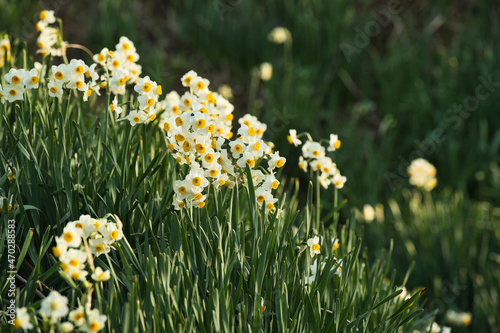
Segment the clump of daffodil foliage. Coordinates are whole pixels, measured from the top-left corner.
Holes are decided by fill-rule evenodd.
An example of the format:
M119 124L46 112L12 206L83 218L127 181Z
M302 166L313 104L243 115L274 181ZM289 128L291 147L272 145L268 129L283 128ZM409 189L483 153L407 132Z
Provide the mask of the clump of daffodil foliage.
M10 52L10 44L2 42L2 66L0 96L0 186L2 190L2 222L13 221L16 248L11 271L1 271L1 282L14 275L14 293L8 294L8 281L2 284L2 300L14 299L15 313L10 313L4 305L1 321L13 329L53 332L142 331L160 332L173 331L311 331L342 332L347 331L402 332L430 330L434 313L423 314L419 300L425 286L406 291L407 278L397 281L389 269L391 249L368 249L380 253L376 260L369 262L361 240L354 234L355 222L339 221L337 203L331 209L334 220L321 216L320 186L340 191L346 181L319 142L305 141L301 161L316 172L315 182L301 186L297 180L281 178L279 171L286 167L286 158L280 155L278 146L266 139L266 124L251 114L233 120L234 105L211 88L209 80L192 70L179 78L186 91L164 94L161 84L142 74L138 52L130 39L122 36L113 49L105 48L95 54L83 47L65 42L62 37L62 24L50 10L40 13L38 45L41 62L34 62L30 52ZM66 59L66 49L73 47L88 51L79 59ZM341 148L337 136L330 137L328 152ZM0 243L0 253L7 253L7 242ZM291 131L290 143L300 141ZM7 239L7 228L2 228L2 239ZM2 266L11 262L2 255Z

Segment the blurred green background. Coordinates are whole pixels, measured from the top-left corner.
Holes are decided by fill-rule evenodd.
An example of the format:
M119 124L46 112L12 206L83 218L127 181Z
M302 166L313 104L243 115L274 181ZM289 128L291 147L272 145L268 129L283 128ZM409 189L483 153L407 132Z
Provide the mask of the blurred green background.
M498 54L500 50L500 5L494 1L413 1L279 0L253 1L245 0L103 1L81 2L62 0L30 1L0 0L0 31L6 30L13 39L28 43L30 51L35 52L37 15L42 9L51 9L64 21L64 41L84 45L95 53L106 47L113 48L122 34L133 40L141 57L143 73L162 84L164 92L180 89L180 77L190 69L209 79L213 90L226 83L233 89L236 118L251 111L268 125L267 137L288 160L285 177L300 177L304 189L307 179L296 164L301 151L285 142L289 128L310 132L314 139L327 138L330 133L338 133L343 145L335 155L335 161L348 180L340 195L350 201L342 211L342 219L357 219L359 230L372 250L387 246L393 237L395 250L394 266L401 275L414 259L417 264L409 285L430 287L428 309L441 309L440 320L447 309L473 312L473 324L462 331L479 332L498 331L500 314L499 286L500 282L500 67ZM437 167L438 187L429 195L409 189L405 167L418 156L427 159ZM255 98L251 96L252 71L264 61L273 64L273 76L270 81L260 82ZM268 33L277 26L288 27L292 36L292 52L285 54L284 46L270 43ZM384 205L385 220L367 224L360 213L364 204ZM78 49L67 54L90 61L90 57ZM332 194L324 193L324 201L332 200ZM454 297L443 297L450 290L455 290Z

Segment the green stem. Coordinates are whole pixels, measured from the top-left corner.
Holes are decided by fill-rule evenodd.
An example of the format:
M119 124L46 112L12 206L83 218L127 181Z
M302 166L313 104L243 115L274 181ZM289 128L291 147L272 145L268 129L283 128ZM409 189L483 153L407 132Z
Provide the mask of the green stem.
M334 208L335 210L338 206L338 190L335 186L334 193ZM334 229L336 230L338 223L339 217L339 213L337 212L335 212L333 217Z
M316 215L315 226L316 232L319 232L320 220L321 205L320 202L320 189L319 176L319 172L316 172Z

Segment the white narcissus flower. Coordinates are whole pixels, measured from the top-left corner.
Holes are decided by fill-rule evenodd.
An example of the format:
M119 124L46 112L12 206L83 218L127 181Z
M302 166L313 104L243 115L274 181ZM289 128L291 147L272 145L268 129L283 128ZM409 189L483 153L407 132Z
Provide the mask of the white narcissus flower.
M113 100L112 104L109 105L110 110L111 112L115 112L119 115L123 112L123 108L119 106L118 107L118 103L117 96L115 96Z
M363 209L362 213L363 217L366 222L372 222L375 218L375 212L374 208L370 205L369 204L365 204L363 207Z
M259 75L260 73L260 78L264 81L269 81L272 77L273 72L273 68L271 64L267 62L265 62L260 65L260 70Z
M97 267L95 271L91 276L93 280L97 282L102 281L106 281L110 279L110 272L109 270L103 271L104 270L100 267Z
M437 184L437 181L435 177L436 173L436 168L430 163L426 159L418 158L411 163L407 170L408 174L410 177L409 181L412 185L423 188L427 191L431 191Z
M74 226L75 225L67 225L63 230L62 236L61 236L64 241L66 246L69 247L79 247L81 243L82 240L83 230Z
M67 315L68 313L68 301L67 297L61 295L56 291L51 291L49 295L41 301L41 307L39 313L45 317L49 318L54 321Z
M297 146L301 144L302 144L302 140L301 142L297 137L297 131L294 129L290 129L289 132L289 136L288 134L287 139L289 143L295 145L293 146Z
M317 254L320 254L321 250L320 239L318 236L315 236L315 237L308 239L307 244L310 248L310 253L311 257L313 257Z
M279 27L274 28L270 33L268 37L270 41L275 43L278 44L282 44L290 40L291 40L291 34L289 30L287 28L279 26Z
M21 328L26 330L27 329L31 329L35 326L30 322L30 316L28 312L27 308L23 307L21 308L17 308L16 311L16 317L14 321L14 325L16 329L20 329Z
M79 329L83 332L96 332L104 328L104 323L106 322L107 318L105 315L101 315L98 309L93 309L89 312L87 312L88 319L89 320L83 324Z
M61 324L61 330L66 333L72 332L74 329L74 325L72 323L68 322L65 322Z
M21 84L5 84L0 92L0 93L4 99L11 103L17 100L23 100L24 98L24 94L25 90L23 85Z
M341 142L338 138L338 135L334 134L330 134L329 147L326 149L329 151L335 151L335 150L340 148L341 144Z

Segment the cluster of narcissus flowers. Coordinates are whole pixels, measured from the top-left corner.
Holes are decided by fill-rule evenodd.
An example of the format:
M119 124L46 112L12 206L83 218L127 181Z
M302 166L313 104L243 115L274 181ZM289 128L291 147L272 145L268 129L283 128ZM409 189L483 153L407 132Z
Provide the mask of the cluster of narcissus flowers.
M61 274L69 279L82 281L84 285L88 290L91 285L86 278L88 274L86 264L88 264L93 272L90 276L94 282L106 281L110 279L110 273L108 270L104 271L99 267L94 267L93 260L93 256L97 256L108 253L113 247L113 244L123 238L121 221L114 222L107 219L106 217L101 219L94 219L87 215L81 215L78 221L69 222L64 228L61 235L55 239L56 244L52 249L54 256L60 260ZM96 332L103 328L106 316L100 314L97 309L92 309L89 303L85 308L81 306L77 309L69 313L69 320L82 331ZM68 311L66 305L66 313L60 315L58 318L66 315Z
M437 181L435 177L436 173L436 168L430 163L424 159L420 158L413 161L410 165L407 170L408 174L410 177L409 181L412 185L423 188L427 191L431 191L437 184Z
M90 66L86 65L83 60L72 59L69 64L61 64L57 66L53 65L51 68L51 73L48 85L49 92L47 93L52 97L62 98L63 94L63 88L78 90L82 92L84 101L85 101L95 92L100 95L99 90L100 88L98 83L99 75L95 69L97 64L93 64Z
M61 236L56 238L56 245L52 248L54 256L58 258L61 262L61 267L63 274L72 279L86 281L87 273L85 264L88 257L86 247L87 243L93 256L109 253L112 248L114 243L122 239L123 235L121 223L112 222L106 218L98 219L94 219L87 215L82 215L78 221L69 222L65 227ZM102 277L109 276L109 272L101 276L91 276L96 281L101 281Z
M290 144L297 146L301 145L303 143L298 137L305 136L309 139L302 146L302 155L299 159L299 166L305 173L310 168L311 171L317 171L320 184L326 189L332 184L339 189L343 188L346 181L346 177L341 175L336 165L330 157L326 156L326 151L332 152L340 148L341 142L336 134L331 134L328 143L328 147L326 148L319 142L313 141L309 133L297 134L296 130L290 128L287 138Z
M46 10L42 10L39 15L39 20L36 26L37 30L40 34L37 41L38 52L45 56L49 55L62 57L65 53L65 46L67 43L62 40L62 36L59 28L54 27L50 25L56 22L56 18L54 15L54 11Z
M11 58L11 47L9 39L7 34L5 33L0 33L0 68L4 67L5 62L10 62Z
M307 244L311 258L314 258L315 258L313 264L310 266L311 276L305 277L304 284L309 285L313 283L316 278L317 273L322 271L326 264L328 257L324 257L322 261L318 256L316 259L315 257L321 253L322 247L322 237L316 236L308 239ZM337 266L339 266L334 274L340 276L342 267L342 259L337 259L334 255L335 265L332 269L333 269ZM339 240L336 238L332 240L332 253L340 247Z
M24 69L17 69L11 68L8 73L4 75L5 84L0 86L0 101L4 102L7 101L11 103L17 100L24 100L24 91L32 89L37 89L39 86L39 71L35 68L28 71Z
M102 329L107 318L105 315L101 315L98 309L86 310L83 306L79 306L77 309L70 312L68 306L68 298L59 294L57 291L51 291L50 294L41 301L41 305L36 314L42 316L43 320L49 322L51 327L51 332L54 331L52 325L58 325L61 332L72 332L76 326L80 332L96 332ZM30 315L27 308L23 307L16 309L16 318L14 321L14 327L17 329L23 329L25 330L34 328L33 322L36 322L36 317ZM69 321L61 322L59 321L68 315Z
M158 110L156 106L159 97L162 93L161 87L155 82L150 80L149 76L137 79L134 89L139 95L137 99L139 103L138 107L130 112L125 119L129 120L130 124L134 126L138 124L148 123L155 120ZM110 105L110 109L119 113L121 109L117 104L116 96L112 104Z
M136 63L139 59L139 55L136 50L134 43L126 37L122 36L116 45L114 51L104 48L97 54L93 55L93 60L104 68L109 73L110 79L110 88L113 94L125 94L125 83L135 83L142 71L142 66Z
M176 209L196 207L204 208L207 195L207 188L211 183L216 189L222 186L232 187L236 184L246 184L245 166L250 168L258 208L265 206L267 211L274 211L276 199L271 192L279 187L279 182L275 176L275 170L281 168L287 160L276 152L272 152L272 143L265 143L262 138L267 126L251 115L246 115L239 120L240 126L235 139L229 140L234 137L231 128L233 106L222 96L208 89L209 81L199 76L194 71L190 71L181 78L182 84L191 90L180 96L174 92L169 93L161 105L165 110L162 115L160 125L165 132L169 147L178 163L189 165L189 171L184 180L177 180L174 185L176 196L173 203ZM260 163L267 159L267 169Z

